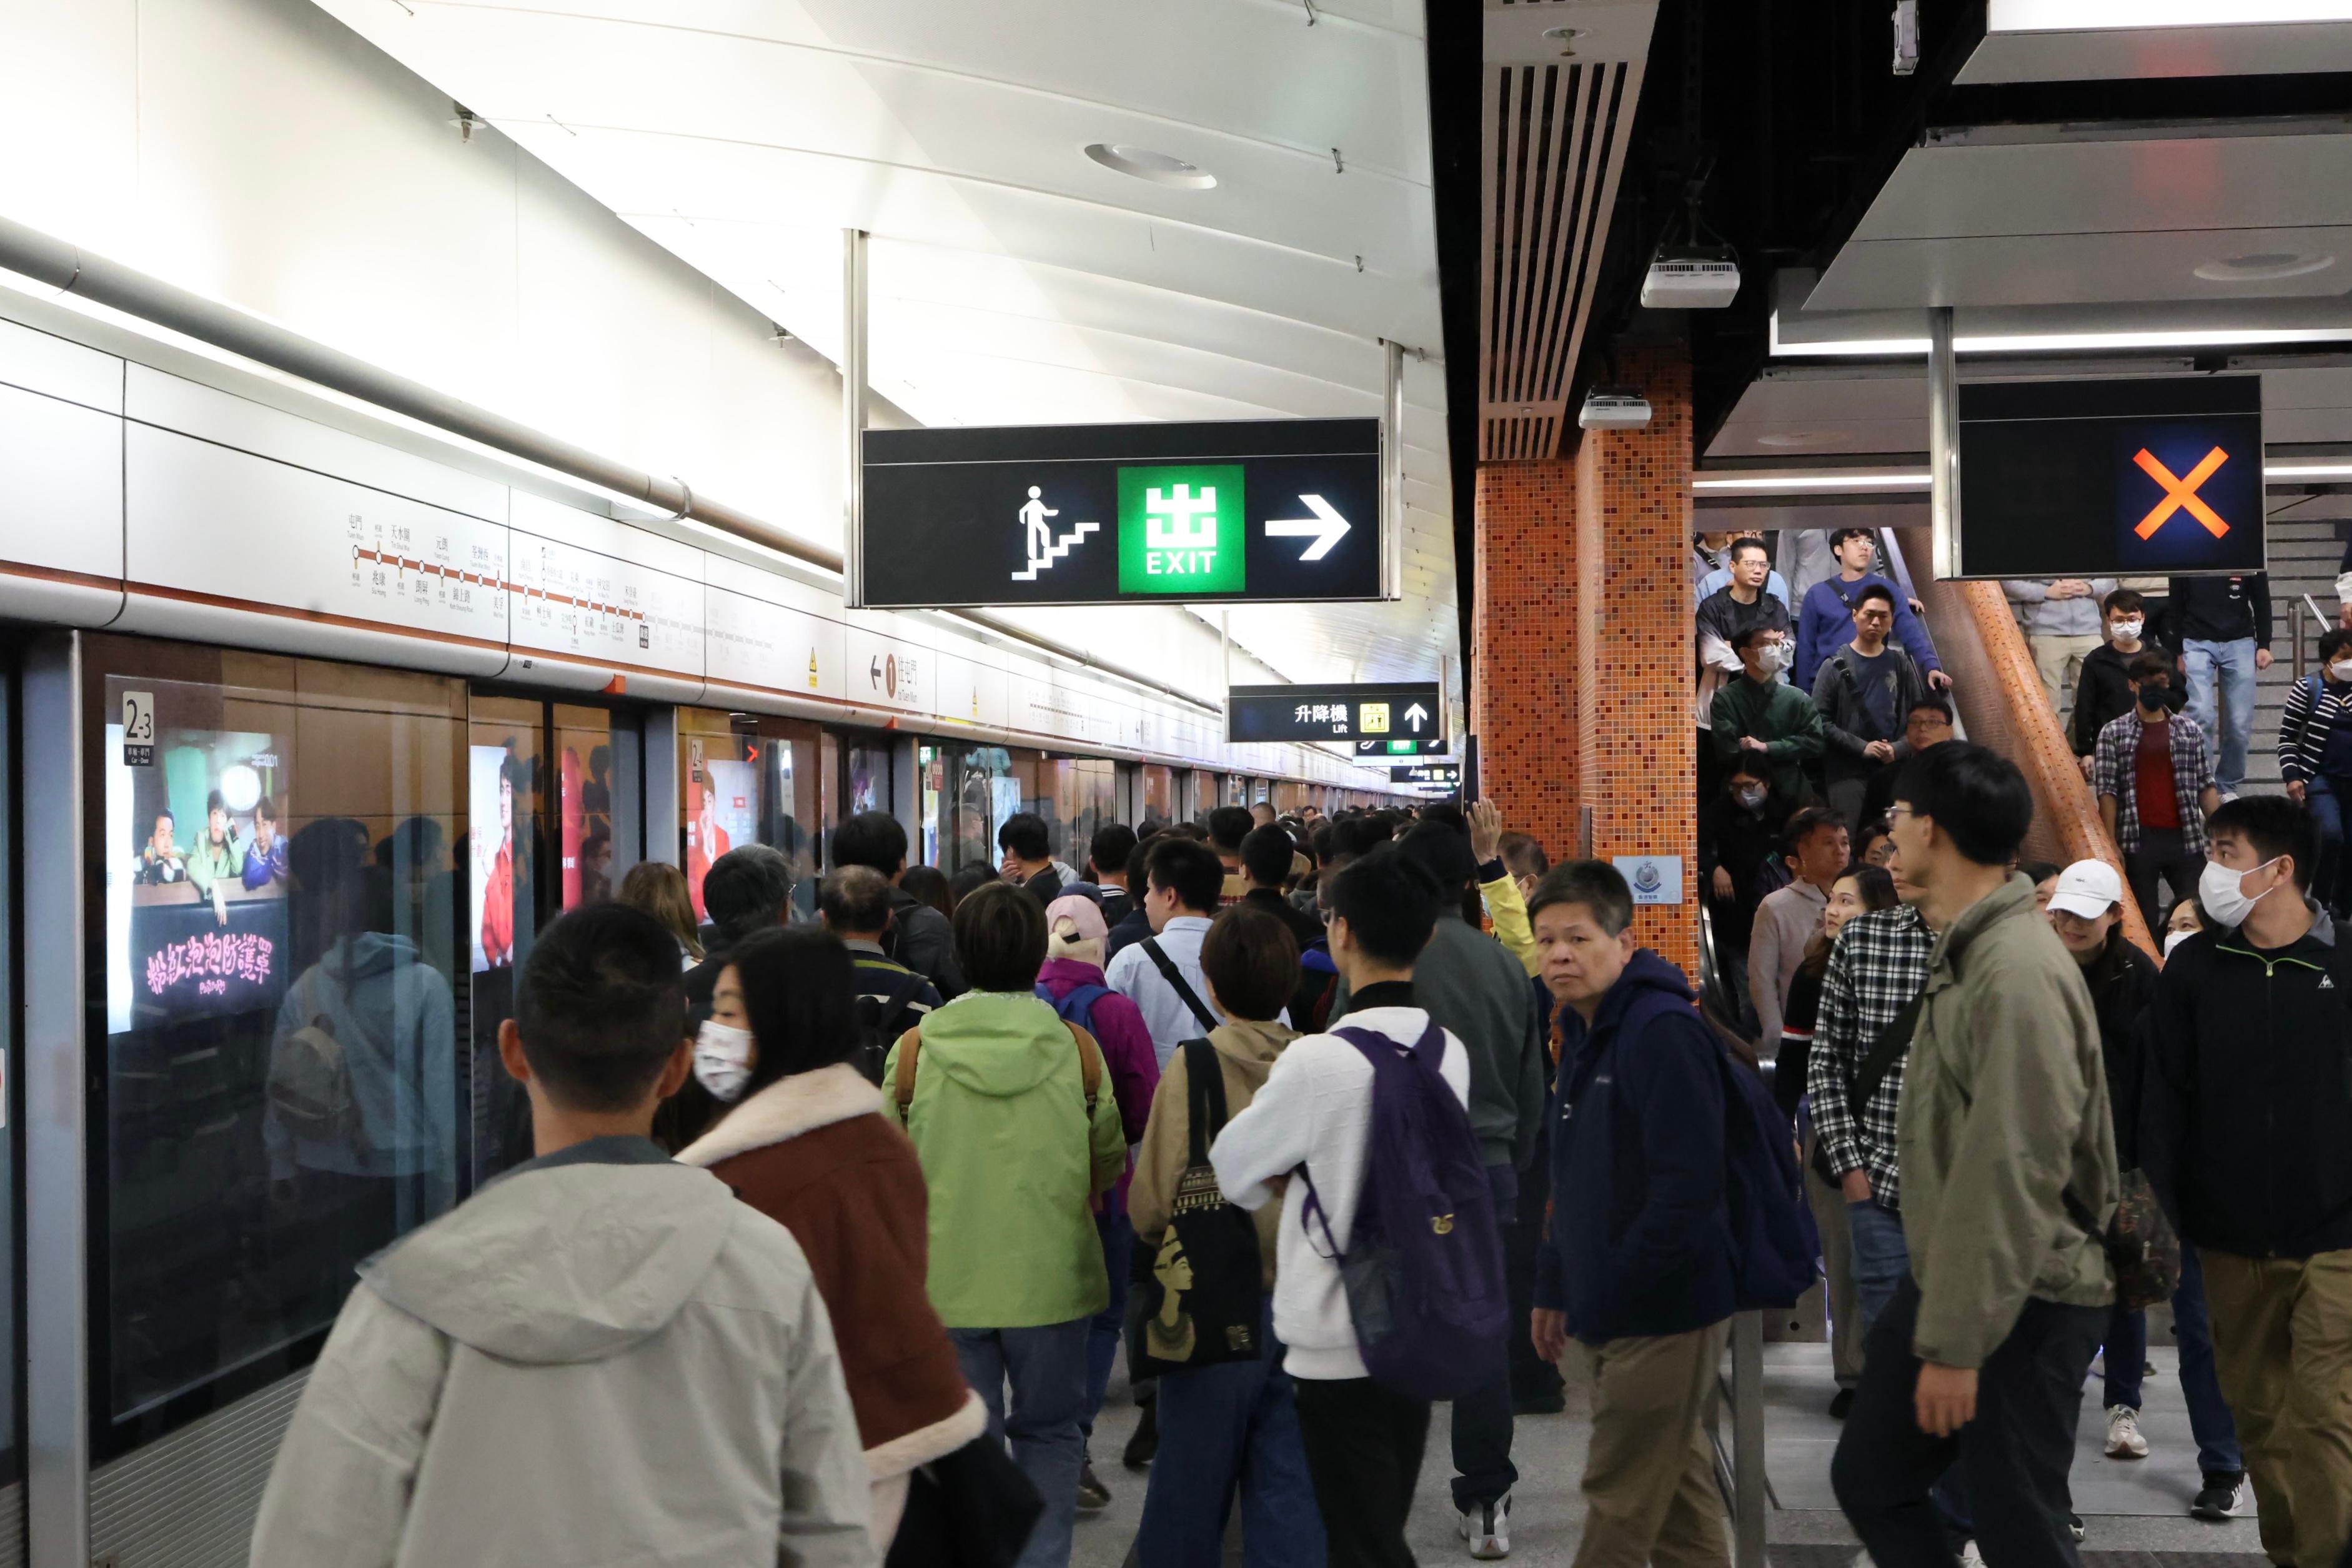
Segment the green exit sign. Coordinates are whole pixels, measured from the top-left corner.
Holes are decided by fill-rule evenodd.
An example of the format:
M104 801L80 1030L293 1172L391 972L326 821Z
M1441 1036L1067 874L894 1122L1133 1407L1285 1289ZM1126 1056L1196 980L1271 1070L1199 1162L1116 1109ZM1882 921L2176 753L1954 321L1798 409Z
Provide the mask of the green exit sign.
M1243 466L1236 464L1119 468L1118 477L1119 591L1192 597L1244 592L1245 584L1245 520Z

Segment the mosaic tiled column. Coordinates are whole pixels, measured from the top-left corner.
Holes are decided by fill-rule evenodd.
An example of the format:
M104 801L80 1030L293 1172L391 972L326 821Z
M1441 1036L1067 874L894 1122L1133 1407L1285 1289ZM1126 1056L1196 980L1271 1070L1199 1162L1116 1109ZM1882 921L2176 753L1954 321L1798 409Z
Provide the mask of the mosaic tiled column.
M1586 432L1579 450L1574 656L1578 668L1580 801L1591 812L1594 855L1678 855L1683 866L1682 902L1637 908L1635 928L1641 941L1697 979L1695 763L1695 667L1687 566L1692 531L1690 367L1682 353L1624 355L1619 368L1624 381L1644 394L1654 411L1649 424L1639 430Z
M1578 721L1573 650L1577 490L1574 463L1549 462L1483 466L1477 472L1476 570L1471 727L1480 741L1480 788L1501 806L1509 827L1534 835L1556 861L1573 855L1578 839Z

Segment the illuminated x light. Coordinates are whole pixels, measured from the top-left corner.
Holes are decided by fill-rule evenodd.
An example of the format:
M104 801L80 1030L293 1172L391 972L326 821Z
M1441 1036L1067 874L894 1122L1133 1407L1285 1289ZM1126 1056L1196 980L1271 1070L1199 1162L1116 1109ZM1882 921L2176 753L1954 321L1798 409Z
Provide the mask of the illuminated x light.
M2177 478L2144 447L2135 456L2134 462L2166 491L2165 498L2136 527L2137 535L2146 541L2162 527L2175 510L2186 509L2217 539L2229 532L2229 526L2195 491L2228 460L2226 452L2217 446L2184 477Z

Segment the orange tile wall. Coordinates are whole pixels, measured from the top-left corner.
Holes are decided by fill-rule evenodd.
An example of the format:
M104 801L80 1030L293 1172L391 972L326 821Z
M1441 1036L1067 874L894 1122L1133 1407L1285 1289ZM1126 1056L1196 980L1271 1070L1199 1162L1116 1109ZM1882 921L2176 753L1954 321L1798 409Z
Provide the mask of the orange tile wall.
M1684 868L1684 902L1636 909L1637 937L1697 980L1695 828L1694 661L1687 571L1691 529L1691 421L1688 364L1677 353L1626 355L1619 373L1652 403L1652 422L1641 431L1585 433L1575 461L1482 468L1477 498L1478 575L1473 721L1480 741L1480 784L1513 826L1537 835L1556 861L1577 853L1580 807L1591 808L1594 855L1680 855Z

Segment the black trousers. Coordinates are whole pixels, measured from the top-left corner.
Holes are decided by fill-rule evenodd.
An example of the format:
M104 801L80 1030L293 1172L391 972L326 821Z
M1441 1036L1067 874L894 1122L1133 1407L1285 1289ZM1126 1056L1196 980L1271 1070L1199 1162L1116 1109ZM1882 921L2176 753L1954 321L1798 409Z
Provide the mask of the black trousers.
M2173 901L2194 893L2206 863L2203 855L2185 851L2182 833L2178 829L2154 829L2141 826L2139 848L2125 855L2125 871L2132 892L2152 931L2160 929L2168 907L2158 900L2158 879L2168 885Z
M1425 1447L1432 1406L1365 1378L1336 1382L1295 1378L1294 1383L1303 1444L1328 1541L1327 1568L1412 1568L1415 1562L1404 1534Z
M1920 1298L1916 1282L1906 1278L1869 1333L1864 1378L1836 1448L1832 1480L1841 1506L1878 1568L1956 1568L1957 1547L1930 1499L1931 1488L1956 1461L1964 1468L1979 1550L1995 1568L2081 1568L2069 1527L2069 1482L2085 1375L2104 1333L2108 1308L2064 1306L2031 1299L2011 1332L1979 1369L1975 1418L1949 1438L1931 1437L1917 1426L1914 1394L1922 1363L1911 1350Z

